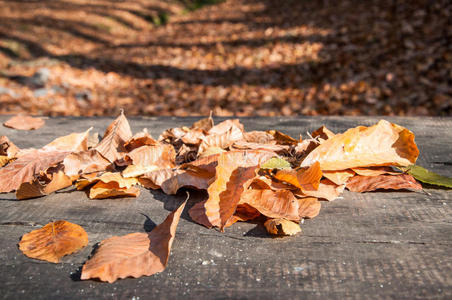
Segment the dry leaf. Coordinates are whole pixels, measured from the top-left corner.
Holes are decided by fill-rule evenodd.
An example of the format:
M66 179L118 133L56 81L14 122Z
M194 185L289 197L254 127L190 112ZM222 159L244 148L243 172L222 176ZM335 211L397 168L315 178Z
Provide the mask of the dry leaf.
M270 143L277 144L273 135L267 132L263 131L252 131L250 132L244 132L244 140L249 143L266 144L272 144Z
M118 198L129 197L137 197L140 193L140 189L136 187L120 187L119 183L115 181L110 182L106 183L99 180L95 185L90 188L89 193L89 198L92 199Z
M208 118L204 118L196 122L192 125L192 129L200 129L205 131L209 131L214 125L214 122L212 118L212 112Z
M311 133L311 136L314 138L321 139L324 141L329 139L335 136L335 134L327 128L324 126L321 127Z
M278 144L287 145L296 145L300 142L290 136L279 131L275 130L270 130L266 132L270 134L274 137L274 139Z
M277 191L256 189L248 189L242 193L240 200L240 205L245 203L258 210L262 214L270 218L284 218L289 220L298 221L300 220L299 213L299 207L297 199L294 196L290 190L281 190Z
M121 153L126 151L124 144L131 139L132 133L129 124L122 111L120 115L111 123L107 129L100 143L96 147L95 149L111 162L113 162L118 159L122 157Z
M48 151L68 151L73 152L80 151L84 151L88 150L88 139L89 133L92 128L89 128L88 130L82 133L74 133L64 136L57 138L50 143L44 146L41 150Z
M320 164L316 162L308 168L300 168L297 170L290 170L284 169L278 170L274 177L276 179L280 181L289 183L299 188L304 191L307 190L311 191L312 190L317 190L319 186L322 176L322 172L320 169Z
M402 173L400 171L396 171L390 167L384 166L382 167L376 167L358 168L354 168L352 169L356 174L364 176L376 176L385 174L390 175L398 175Z
M11 159L4 155L0 155L0 167L2 167L9 163Z
M330 201L332 201L336 199L342 193L345 188L345 185L338 185L331 181L327 179L322 179L317 190L311 190L299 191L301 192L293 191L296 196L304 197L309 196L324 199Z
M384 189L397 190L401 189L416 190L422 190L422 186L410 175L406 174L401 174L399 175L387 175L367 176L363 176L359 175L355 176L348 181L346 186L350 191L357 192L363 192L372 191L380 189Z
M123 171L123 177L135 177L150 172L160 169L173 168L175 167L175 157L176 155L173 146L166 144L159 144L154 146L144 146L137 148L133 150L125 156L125 161L130 160L134 167L128 166L128 168Z
M71 176L95 172L105 171L111 164L108 160L103 157L98 151L94 149L69 154L63 161L64 169L66 175Z
M324 171L322 172L324 177L328 179L338 185L342 185L346 183L347 182L349 178L353 177L356 173L351 170L340 170L338 171Z
M164 222L157 226L149 233L133 233L123 236L118 237L116 236L102 241L94 256L85 263L82 269L81 279L84 280L92 278L98 278L102 281L106 281L110 283L122 278L131 277L137 278L144 275L149 276L163 271L166 267L179 220L186 203L186 200L180 207L168 215Z
M192 220L199 224L203 225L208 228L212 228L214 226L209 220L206 214L206 211L205 204L207 200L206 200L199 202L192 206L188 212ZM216 223L215 226L219 227L221 225L218 223Z
M275 235L283 236L284 235L294 235L302 231L299 225L299 224L293 222L285 219L268 219L264 224L265 227L270 234Z
M414 141L414 134L408 130L398 125L382 120L375 125L370 127L361 126L347 130L344 134L338 134L324 142L311 152L301 163L302 167L310 166L315 162L319 162L322 170L344 170L350 168L376 166L385 166L389 165L404 166L410 165L414 163L419 155L419 151Z
M148 132L146 128L143 131L136 134L129 140L124 144L125 149L129 152L137 148L144 146L150 146L157 145L158 143Z
M274 156L274 152L254 151L230 151L219 155L216 171L215 180L208 188L209 197L205 205L206 213L210 223L218 227L222 230L235 211L240 199L241 194L251 182L250 180L256 176L256 171L259 165L263 162Z
M22 236L22 238L19 244L19 249L28 257L51 262L58 263L61 257L80 250L88 244L88 236L85 230L79 225L62 220L61 220L47 224L41 228L30 232Z
M17 189L23 182L31 182L34 178L35 175L53 165L62 161L70 152L34 150L33 150L0 169L0 193L6 192L10 192Z
M71 178L66 175L63 171L59 171L51 175L52 176L49 182L44 184L37 178L30 182L25 182L20 185L16 192L16 198L19 200L34 198L44 196L61 189L71 186L72 182Z
M3 124L6 128L7 127L19 130L33 130L38 129L44 126L45 122L43 119L39 118L35 118L30 116L22 115L16 115L8 120Z
M0 136L0 155L5 156L6 156L9 158L14 158L16 154L17 153L21 150L15 145L5 136Z
M116 173L107 172L99 176L92 176L83 178L76 182L76 186L78 190L81 190L88 186L89 186L100 181L104 183L114 183L114 182L118 184L118 188L129 188L138 183L138 179L136 178L124 178L120 173L114 172Z
M321 208L321 204L316 197L307 197L306 198L298 199L298 204L299 210L298 208L299 217L302 218L311 218L309 219L316 217L319 213Z

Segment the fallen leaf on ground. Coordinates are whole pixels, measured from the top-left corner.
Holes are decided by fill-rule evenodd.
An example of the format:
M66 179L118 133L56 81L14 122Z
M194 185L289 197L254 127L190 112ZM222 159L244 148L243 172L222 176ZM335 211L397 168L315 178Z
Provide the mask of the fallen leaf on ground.
M103 174L99 176L98 176L83 178L77 181L76 184L77 189L80 190L84 189L84 188L100 181L104 183L110 183L115 182L117 183L119 188L129 188L138 183L138 179L136 178L125 178L119 173L118 173L107 172Z
M118 159L122 158L122 153L126 152L125 143L131 139L132 133L129 124L122 111L121 113L109 126L106 130L102 139L95 149L111 162L113 162Z
M144 146L150 146L157 145L158 143L148 132L146 128L140 132L136 134L129 140L124 144L125 149L129 152L137 148Z
M60 220L48 224L41 228L30 232L24 235L19 243L19 249L28 257L51 262L58 263L63 256L70 254L79 250L86 246L88 243L88 236L85 230L79 225L62 220Z
M122 278L131 277L137 278L143 276L149 276L163 271L167 264L172 244L176 233L176 229L181 215L186 203L186 200L160 224L149 233L133 233L123 236L115 236L102 241L93 257L86 262L83 266L81 276L82 280L93 278L98 278L102 281L106 281L110 283Z
M0 167L2 167L6 165L8 163L9 163L11 159L4 155L0 155Z
M57 138L50 143L44 146L41 150L48 151L69 151L73 152L78 151L84 151L88 150L88 141L89 133L92 128L89 128L88 130L82 133L74 133L64 136Z
M256 171L260 164L275 155L273 152L253 151L230 151L219 155L216 171L215 180L208 188L209 198L205 204L206 214L211 224L219 226L222 231L225 225L234 213L239 202L241 194L247 187L247 182L256 176Z
M384 189L397 190L401 189L416 190L422 190L422 186L410 175L406 174L401 174L399 175L386 175L368 176L364 176L358 175L353 177L347 182L346 186L350 191L355 192L363 192L372 191L380 189Z
M60 171L51 175L52 177L48 183L42 183L39 178L35 178L32 182L25 182L20 185L16 192L16 198L20 200L34 198L44 196L61 189L71 186L72 182L71 178L66 175L63 171Z
M38 129L44 126L45 122L43 119L24 115L18 115L13 117L6 121L3 125L10 128L20 130L33 130Z
M137 197L140 193L140 189L137 187L120 187L119 183L115 181L110 182L106 183L99 180L95 185L90 188L89 193L89 199L100 199L124 197Z
M342 185L346 183L347 182L349 178L353 177L355 174L355 172L351 170L341 170L337 171L323 171L323 176L338 185Z
M319 186L322 176L322 172L320 168L320 164L318 162L314 162L310 167L306 168L300 168L297 170L288 170L284 169L278 170L274 177L276 179L280 181L289 183L299 188L304 191L307 190L311 191L312 190L317 190Z
M152 146L143 146L135 149L130 152L125 156L125 160L129 160L132 162L122 173L124 177L136 177L146 173L160 169L175 168L175 160L176 154L174 150L173 146L166 144L159 144Z
M264 224L265 227L268 233L275 235L282 236L287 235L291 236L301 232L301 228L300 228L299 224L296 223L285 219L268 219Z
M300 218L307 218L311 219L315 217L319 214L321 208L321 204L316 197L306 197L306 198L298 199L298 213Z
M66 175L71 176L89 173L96 172L105 171L111 164L108 160L103 157L98 151L94 149L90 149L90 150L72 153L65 157L63 161L64 169Z
M16 154L17 153L21 150L15 145L5 136L0 136L0 155L5 156L6 156L9 158L14 158Z
M390 165L399 166L407 166L413 164L419 155L419 151L414 141L414 134L408 130L400 126L381 120L376 125L369 127L361 126L347 130L344 134L338 134L324 142L312 151L301 163L301 167L309 166L318 161L322 170L342 170L359 167L380 166L386 166Z
M6 192L10 192L17 189L23 182L31 182L34 178L35 175L53 165L62 161L70 152L54 151L32 150L6 166L0 169L0 193Z
M338 185L331 181L327 179L322 179L317 190L306 190L298 192L299 191L294 191L294 195L302 197L309 196L324 199L330 201L332 201L339 197L342 193L345 188L345 184L343 185Z
M262 214L270 218L284 218L289 220L298 221L300 220L299 213L299 206L297 200L290 190L284 190L274 191L270 190L248 189L242 193L240 200L240 204L246 203L257 210Z
M359 175L366 176L376 176L385 174L390 175L396 175L401 174L401 171L397 171L395 170L391 167L385 166L381 166L383 167L373 167L353 168L352 171Z

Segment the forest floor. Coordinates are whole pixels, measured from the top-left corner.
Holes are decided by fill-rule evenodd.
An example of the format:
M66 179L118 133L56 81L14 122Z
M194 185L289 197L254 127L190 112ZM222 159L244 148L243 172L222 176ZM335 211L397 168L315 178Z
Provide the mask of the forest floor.
M350 0L338 1L278 0L230 0L192 10L181 2L150 0L94 0L34 1L2 0L0 4L0 113L25 113L47 115L115 115L122 107L128 115L207 115L211 111L218 116L361 115L411 115L452 116L452 4L449 0L430 1L392 0L370 1Z

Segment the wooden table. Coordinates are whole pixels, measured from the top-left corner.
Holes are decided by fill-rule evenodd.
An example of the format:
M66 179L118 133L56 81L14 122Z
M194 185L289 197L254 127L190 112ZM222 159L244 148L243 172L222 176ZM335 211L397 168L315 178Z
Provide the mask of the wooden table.
M356 298L360 299L379 298L413 299L422 298L452 298L452 190L427 188L425 193L404 192L344 193L343 198L332 202L324 202L319 217L304 222L302 235L285 238L270 238L261 224L237 223L223 233L205 228L193 222L185 211L180 222L167 269L162 273L149 277L119 280L113 284L79 280L81 266L91 253L94 245L107 237L148 230L163 220L185 197L184 193L169 197L160 191L143 190L138 198L99 200L89 200L83 192L75 191L55 193L43 198L16 202L13 194L0 194L0 297L7 299L82 299L103 298L126 299L176 298L219 299L281 299L312 298L333 299ZM19 251L17 245L22 235L51 221L63 219L82 225L89 234L90 244L80 252L66 257L58 264L47 263L28 258ZM452 118L385 118L413 130L421 153L418 164L452 177ZM0 135L6 135L20 147L40 147L58 136L83 131L91 126L102 135L112 118L50 118L44 127L36 131L19 131L0 127ZM242 120L247 130L277 129L296 137L324 124L335 133L357 125L372 125L379 118L368 117L350 118L342 117L248 118ZM128 118L135 133L146 126L155 138L166 128L191 124L196 118L144 118ZM202 197L203 193L192 193L192 200ZM0 122L4 122L9 116L0 116Z

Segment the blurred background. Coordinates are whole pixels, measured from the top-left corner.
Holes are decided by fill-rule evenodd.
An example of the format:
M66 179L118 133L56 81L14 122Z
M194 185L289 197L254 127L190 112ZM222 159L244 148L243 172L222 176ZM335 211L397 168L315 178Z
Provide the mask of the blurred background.
M452 1L381 0L377 1L348 0L336 1L304 0L167 0L48 0L34 1L0 0L0 113L26 113L44 115L64 115L85 116L116 115L122 107L128 115L166 115L181 116L208 115L210 111L219 116L368 115L452 116Z

